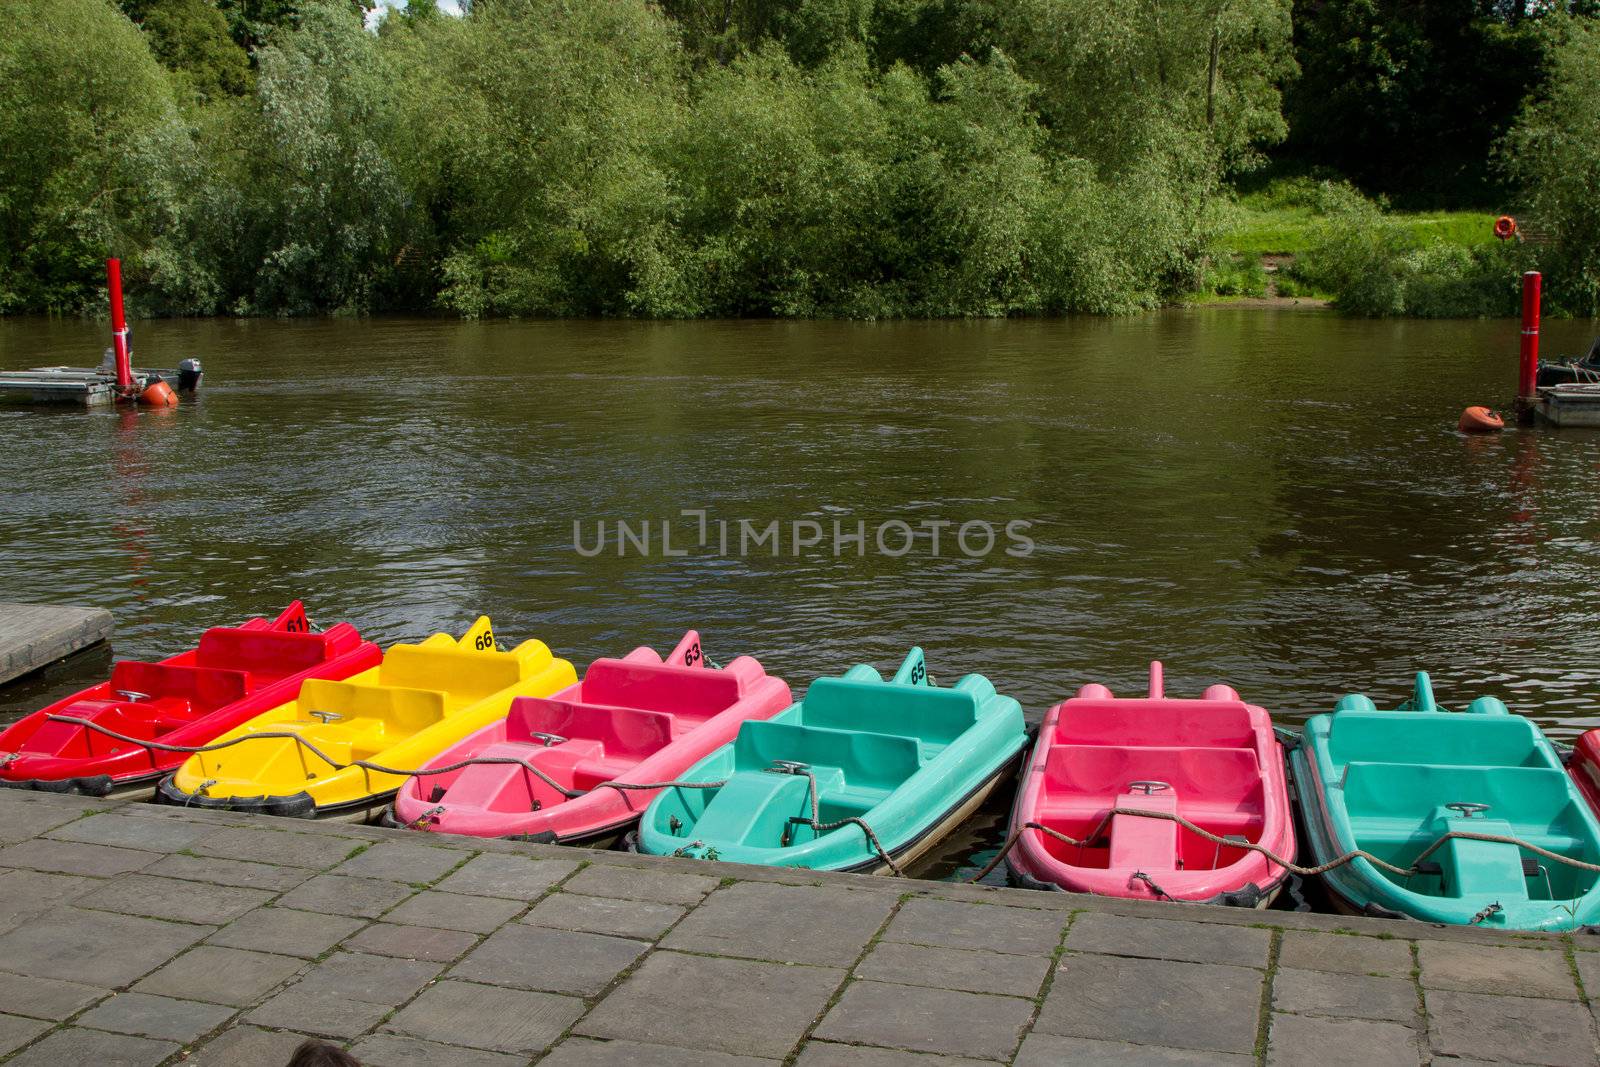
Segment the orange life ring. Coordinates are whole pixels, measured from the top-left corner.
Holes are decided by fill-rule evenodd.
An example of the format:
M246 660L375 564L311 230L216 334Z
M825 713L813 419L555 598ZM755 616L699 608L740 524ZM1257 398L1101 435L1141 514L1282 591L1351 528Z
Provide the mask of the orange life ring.
M1504 428L1503 418L1490 408L1482 406L1469 406L1463 411L1458 424L1458 429L1464 433L1481 433L1498 431Z
M1502 215L1494 222L1494 235L1501 240L1508 240L1517 233L1517 221L1510 215Z

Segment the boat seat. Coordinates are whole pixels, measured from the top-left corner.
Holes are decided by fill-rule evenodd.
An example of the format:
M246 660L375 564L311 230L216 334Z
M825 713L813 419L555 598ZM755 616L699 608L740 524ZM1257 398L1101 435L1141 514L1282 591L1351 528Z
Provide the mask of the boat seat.
M601 742L607 755L630 764L653 754L674 740L674 716L665 712L624 707L607 707L550 697L519 697L511 702L506 721L506 737L508 741L540 743L532 734L543 733L568 738L590 738Z
M737 770L762 770L778 760L789 760L811 765L820 768L836 768L846 780L862 787L892 790L921 768L920 742L913 737L820 728L797 723L765 720L752 720L742 723L734 743L734 765Z
M1366 762L1349 762L1342 773L1342 799L1352 823L1372 819L1408 821L1427 832L1423 823L1439 806L1456 801L1488 804L1488 817L1526 826L1552 828L1564 819L1574 801L1569 777L1560 770L1534 767L1474 766Z
M328 644L323 634L217 627L206 631L200 639L195 660L197 666L239 670L271 677L282 677L313 669L328 660Z
M523 677L524 662L512 653L469 650L453 646L448 647L399 644L388 650L379 669L378 681L382 686L413 690L446 691L457 705L474 703L517 684Z
M1112 797L1125 792L1130 781L1147 780L1166 781L1178 795L1205 799L1209 805L1224 801L1239 805L1260 797L1261 770L1253 748L1129 747L1107 745L1059 744L1051 746L1046 758L1045 779L1055 793Z
M822 678L811 684L802 703L802 721L806 726L910 737L920 740L924 758L930 758L975 725L980 708L974 694L963 689L902 685L837 678Z
M1234 748L1254 749L1256 743L1251 708L1240 701L1162 699L1158 701L1125 699L1075 698L1066 703L1059 714L1054 736L1056 745L1070 744L1123 747Z
M318 722L322 717L310 714L315 710L335 716L329 722L350 724L363 719L376 723L378 733L390 739L407 736L443 720L447 714L446 695L439 691L316 679L309 679L303 684L296 710L296 719L302 722Z
M108 686L114 696L120 691L143 693L155 698L180 698L196 713L212 711L242 699L250 689L248 677L243 671L231 669L183 666L135 661L121 661L114 665Z
M1545 747L1540 744L1536 725L1517 716L1411 712L1340 712L1331 717L1328 747L1329 757L1335 764L1380 763L1391 762L1398 753L1425 756L1428 766L1555 768Z
M586 703L623 708L645 709L702 721L732 707L741 697L739 679L720 670L602 659L591 664L582 679L579 698Z

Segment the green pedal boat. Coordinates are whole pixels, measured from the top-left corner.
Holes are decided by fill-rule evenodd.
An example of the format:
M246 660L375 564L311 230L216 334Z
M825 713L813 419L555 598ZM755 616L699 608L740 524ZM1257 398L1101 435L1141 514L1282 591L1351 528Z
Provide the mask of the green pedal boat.
M1412 699L1394 711L1379 711L1365 695L1343 696L1332 713L1312 717L1289 760L1306 827L1305 841L1315 862L1322 865L1358 848L1412 874L1395 873L1360 857L1323 875L1337 905L1351 912L1434 922L1520 930L1572 930L1600 921L1599 874L1540 854L1520 842L1584 864L1600 863L1600 826L1563 768L1558 753L1533 722L1512 714L1494 697L1480 697L1463 712L1453 713L1436 705L1427 673L1418 673Z
M635 845L641 852L766 865L852 871L878 871L912 862L977 807L1013 767L1029 738L1018 701L1000 694L982 675L967 675L951 687L938 687L929 679L921 649L912 650L892 680L886 682L871 666L857 665L842 677L817 679L799 702L769 720L744 722L734 740L695 764L681 779L686 783L721 783L711 788L677 787L663 790L646 809Z

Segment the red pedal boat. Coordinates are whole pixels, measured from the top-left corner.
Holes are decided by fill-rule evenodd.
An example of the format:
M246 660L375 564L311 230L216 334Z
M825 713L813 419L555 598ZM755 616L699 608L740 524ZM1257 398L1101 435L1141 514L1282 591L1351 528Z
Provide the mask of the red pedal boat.
M1170 820L1121 812L1139 811L1178 816L1219 837L1260 845L1287 859L1295 855L1295 842L1283 753L1265 709L1245 704L1230 686L1211 686L1200 700L1164 698L1160 663L1152 663L1149 697L1118 700L1103 685L1086 685L1075 698L1053 707L1044 720L1011 817L1010 834L1022 834L1007 858L1013 881L1028 886L1123 897L1265 907L1281 888L1286 871L1255 851L1213 842ZM1028 825L1036 823L1084 844L1071 845Z
M757 660L742 655L721 669L707 664L697 632L690 630L665 659L648 647L640 647L622 659L596 659L579 682L547 698L521 697L512 702L508 715L436 756L398 791L393 821L418 829L488 837L515 837L544 842L599 844L614 840L637 820L658 791L598 788L604 782L639 784L672 781L709 753L731 741L745 720L770 718L793 703L788 684L766 673ZM473 758L506 758L528 762L575 796L568 796L515 762L473 764L454 771L425 773Z
M185 753L159 751L56 718L83 719L124 737L179 746L202 746L256 715L293 699L307 678L342 679L377 665L382 651L347 622L313 633L301 602L295 601L275 619L254 618L237 627L215 627L203 633L197 648L158 662L120 661L114 665L110 679L41 709L0 732L0 786L100 796L130 796L153 791L160 779L187 759Z

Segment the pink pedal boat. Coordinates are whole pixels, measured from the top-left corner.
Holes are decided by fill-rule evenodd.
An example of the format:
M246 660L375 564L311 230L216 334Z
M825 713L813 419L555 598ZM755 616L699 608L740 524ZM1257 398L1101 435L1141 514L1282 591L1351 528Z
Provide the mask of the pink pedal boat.
M1025 886L1131 898L1266 907L1281 889L1286 871L1260 854L1232 842L1257 844L1288 860L1295 855L1295 840L1283 753L1266 710L1245 703L1230 686L1213 685L1200 700L1164 698L1160 662L1152 662L1147 698L1116 699L1104 685L1085 685L1075 697L1052 708L1044 720L1010 819L1010 835L1022 834L1007 858L1012 881ZM1180 816L1230 843L1216 843L1168 819L1132 814L1130 810ZM1074 846L1026 825L1033 822L1084 843Z
M756 659L742 655L721 669L707 664L697 631L689 631L665 660L649 647L639 647L622 659L602 658L591 664L579 682L546 698L523 697L512 701L508 715L436 756L398 791L393 822L427 831L572 844L605 844L615 839L637 820L659 790L596 788L605 782L637 784L672 781L713 750L732 741L744 720L769 718L793 704L788 684L767 674ZM433 775L427 770L477 758L510 757L533 765L576 797L567 795L517 763L481 763Z

